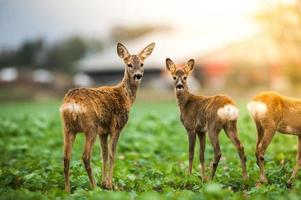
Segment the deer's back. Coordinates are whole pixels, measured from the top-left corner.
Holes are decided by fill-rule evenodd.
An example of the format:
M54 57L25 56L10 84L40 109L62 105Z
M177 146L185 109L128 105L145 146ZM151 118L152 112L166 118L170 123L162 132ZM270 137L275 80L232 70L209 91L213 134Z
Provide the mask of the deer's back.
M181 118L182 122L187 129L207 129L211 124L224 123L232 118L235 120L238 116L238 110L235 106L233 100L229 97L224 95L206 96L198 96L192 95L185 106L181 111ZM219 110L225 108L226 105L226 111L225 116L219 116ZM233 112L235 119L232 117L232 113L227 112ZM221 117L228 118L225 120L221 118ZM228 106L230 109L229 111Z
M78 132L82 131L86 131L91 128L99 129L100 132L109 132L109 129L113 126L120 129L127 123L130 106L128 99L124 93L120 88L116 87L102 87L100 88L78 88L70 90L65 96L63 103L60 109L63 120L65 125L72 127Z
M279 132L290 134L301 134L301 100L284 96L283 96L275 92L263 92L253 98L253 101L249 105L249 109L254 119L260 122L263 126L267 126L276 127Z

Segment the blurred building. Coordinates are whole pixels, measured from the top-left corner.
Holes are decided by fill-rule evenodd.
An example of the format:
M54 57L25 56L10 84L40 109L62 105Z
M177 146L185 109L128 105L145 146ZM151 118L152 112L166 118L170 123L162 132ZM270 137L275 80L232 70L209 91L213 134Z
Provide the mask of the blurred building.
M281 89L287 87L288 82L285 77L281 67L281 54L277 46L273 40L265 35L261 34L257 34L252 36L232 43L221 48L216 49L204 55L200 55L197 60L197 61L202 67L206 80L206 84L212 87L222 87L226 85L249 86L262 85L268 85L275 89Z
M219 33L212 34L212 31L199 33L193 32L177 31L171 30L173 31L163 31L153 32L123 43L132 54L136 54L151 42L157 43L152 54L145 62L145 74L142 83L142 87L153 87L160 88L169 87L169 78L171 77L164 76L165 68L165 58L170 57L176 64L182 64L186 62L191 58L199 58L236 41L240 39L248 37L254 33L249 31L245 32L244 31L233 34L233 30L229 32ZM124 62L118 57L115 44L113 46L98 54L89 55L80 60L78 64L79 73L88 75L96 85L113 84L118 82L122 79L124 71ZM203 70L195 70L196 78L201 82L204 75L200 74Z

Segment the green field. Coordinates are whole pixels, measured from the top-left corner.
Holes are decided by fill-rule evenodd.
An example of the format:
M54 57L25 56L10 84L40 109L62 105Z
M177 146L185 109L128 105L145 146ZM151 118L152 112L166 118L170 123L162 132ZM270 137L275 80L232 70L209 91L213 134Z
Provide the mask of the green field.
M255 187L259 172L254 156L256 134L254 125L246 111L244 103L240 105L241 110L239 125L240 137L246 151L248 172L250 177L249 182L242 182L240 160L234 147L222 131L220 135L222 157L213 182L205 183L201 181L199 172L198 145L196 151L194 163L193 175L188 177L187 173L188 165L188 144L186 134L179 120L179 112L175 102L165 103L145 103L137 102L132 109L130 119L119 140L114 175L114 191L108 191L99 187L94 190L90 190L87 176L81 160L83 147L83 134L78 134L73 151L71 165L71 180L72 194L65 193L62 164L62 138L61 125L58 111L59 103L54 101L49 103L32 103L0 104L0 199L123 199L260 199L300 199L301 191L301 185L300 176L298 176L292 188L287 188L286 184L295 163L297 143L295 136L276 135L266 154L266 171L270 184L259 187ZM93 152L92 164L95 176L99 186L101 178L100 144L96 142ZM207 138L206 155L207 174L209 175L210 166L213 156L212 148Z

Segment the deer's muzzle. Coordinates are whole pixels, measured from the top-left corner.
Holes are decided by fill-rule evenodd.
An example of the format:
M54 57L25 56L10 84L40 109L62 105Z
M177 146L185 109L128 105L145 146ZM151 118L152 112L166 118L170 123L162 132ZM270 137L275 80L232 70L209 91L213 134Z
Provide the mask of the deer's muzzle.
M144 76L141 74L135 74L134 77L135 82L136 81L141 80L141 78Z
M185 87L181 84L177 84L179 85L176 85L176 89L179 90L183 90L184 88Z

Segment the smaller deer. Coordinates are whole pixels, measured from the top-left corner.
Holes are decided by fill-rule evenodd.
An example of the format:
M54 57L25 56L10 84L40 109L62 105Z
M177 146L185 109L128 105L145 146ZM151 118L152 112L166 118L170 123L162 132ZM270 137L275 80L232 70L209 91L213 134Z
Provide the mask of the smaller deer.
M214 156L210 180L214 179L215 172L221 157L221 153L218 135L223 128L225 132L235 146L238 152L241 161L243 178L247 180L246 161L246 157L244 153L244 149L238 137L236 124L239 113L238 109L230 98L224 95L208 96L197 96L190 93L187 84L187 78L193 70L195 60L191 59L182 67L177 67L170 58L166 58L166 67L173 77L176 96L180 112L180 118L187 131L189 143L189 168L188 170L189 176L192 172L192 167L196 138L198 135L200 146L200 151L199 158L201 165L202 180L206 180L205 171L204 155L205 149L205 143L206 131L213 146Z
M89 178L92 189L96 186L90 162L92 148L97 136L99 135L102 152L102 184L104 188L112 189L112 182L114 162L118 139L122 129L126 124L128 120L129 111L135 100L137 91L141 81L144 71L143 65L144 61L152 52L155 44L153 43L144 48L139 54L135 55L130 54L124 45L117 43L117 53L123 60L126 66L123 79L117 86L106 86L94 88L78 88L70 90L65 96L60 110L63 123L64 133L64 164L65 186L65 191L70 192L69 168L73 143L78 132L83 132L85 136L85 145L82 159ZM109 159L109 173L107 176L107 167ZM109 142L107 137L110 137Z
M301 100L283 96L277 93L273 92L262 92L253 98L253 100L248 105L248 109L256 125L257 130L257 134L256 153L257 163L260 169L260 174L259 183L267 183L268 181L264 169L264 155L267 148L276 132L277 130L281 133L294 135L298 136L298 149L297 153L296 164L293 171L291 176L287 183L290 186L297 173L301 163Z

